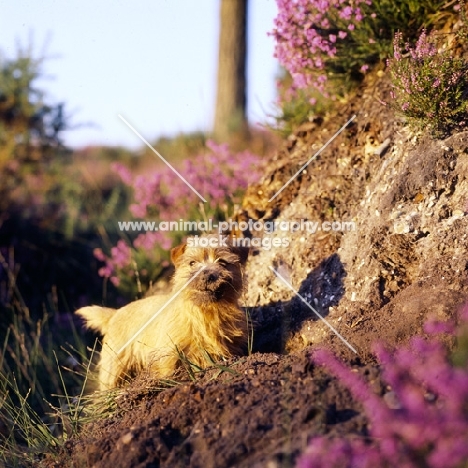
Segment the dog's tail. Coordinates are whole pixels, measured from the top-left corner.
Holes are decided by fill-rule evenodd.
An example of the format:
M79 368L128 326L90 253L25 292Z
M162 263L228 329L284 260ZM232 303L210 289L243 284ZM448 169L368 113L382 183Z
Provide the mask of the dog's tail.
M97 306L89 306L78 309L76 313L86 320L86 324L87 328L90 328L100 332L104 335L107 333L108 327L110 320L116 311L114 309Z

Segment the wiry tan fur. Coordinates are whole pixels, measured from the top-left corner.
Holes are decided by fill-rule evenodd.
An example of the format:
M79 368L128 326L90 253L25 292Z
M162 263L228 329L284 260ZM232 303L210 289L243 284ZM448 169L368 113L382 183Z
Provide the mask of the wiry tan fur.
M230 246L211 248L189 247L185 244L172 250L171 256L176 268L171 295L152 296L131 303L117 310L96 306L80 308L76 313L85 319L88 327L100 332L104 337L99 366L99 385L101 390L110 389L121 383L124 378L146 369L160 378L170 376L179 364L181 352L191 362L201 367L210 365L206 352L214 359L243 353L247 342L247 325L245 315L239 307L238 302L243 287L242 268L247 256L246 250ZM187 282L202 268L201 273L183 290ZM152 321L126 346L133 336L149 321ZM169 302L181 290L180 294Z

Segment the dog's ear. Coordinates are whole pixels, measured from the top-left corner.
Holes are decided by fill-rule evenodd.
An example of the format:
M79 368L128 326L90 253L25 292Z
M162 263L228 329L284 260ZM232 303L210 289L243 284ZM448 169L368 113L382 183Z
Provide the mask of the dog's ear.
M250 250L250 247L248 247L240 245L235 245L237 244L236 240L239 240L236 236L231 233L228 237L228 242L231 247L231 250L239 257L239 261L242 266L246 264Z
M186 242L184 242L184 243L178 246L171 249L171 260L174 265L177 266L178 262L178 261L185 251L187 246Z
M241 246L235 246L237 247L232 247L233 250L239 258L239 260L242 266L246 264L250 250L250 248L249 247Z

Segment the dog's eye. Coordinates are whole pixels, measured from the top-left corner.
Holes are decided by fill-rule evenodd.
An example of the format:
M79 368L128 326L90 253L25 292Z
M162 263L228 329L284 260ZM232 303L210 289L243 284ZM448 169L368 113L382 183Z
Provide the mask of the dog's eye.
M191 261L189 264L189 266L194 266L196 262L195 261Z
M219 261L218 259L218 262L221 266L226 267L228 264L228 262L224 260L220 259Z

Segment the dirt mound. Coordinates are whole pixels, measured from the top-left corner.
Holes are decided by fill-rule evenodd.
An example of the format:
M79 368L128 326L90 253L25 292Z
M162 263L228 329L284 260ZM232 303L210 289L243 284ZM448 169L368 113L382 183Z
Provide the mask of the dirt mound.
M157 383L139 380L121 394L114 415L85 427L80 438L71 441L60 462L63 466L128 467L291 467L311 436L327 433L339 435L346 433L366 434L366 422L357 403L337 381L309 363L308 352L318 344L329 347L351 363L382 393L383 388L369 347L377 339L398 345L421 331L421 325L429 314L441 319L452 317L467 297L468 218L465 213L468 197L468 133L459 133L443 141L412 135L382 102L388 99L389 86L385 76L371 75L359 93L335 115L304 124L287 142L268 167L261 183L249 190L238 219L332 222L355 222L355 230L334 232L321 229L312 234L300 229L294 232L277 230L270 234L250 231L249 235L288 238L289 248L253 251L247 270L249 286L244 301L255 323L254 354L229 365L229 370L212 370L197 381L160 391ZM357 118L270 203L268 201L353 114ZM317 311L357 350L357 355L318 318L305 301ZM269 267L277 271L292 285L294 292L276 277Z
M365 431L365 420L360 414L361 408L351 401L348 391L318 368L312 366L306 352L295 355L255 354L231 364L230 370L213 380L213 371L199 381L160 392L154 392L155 382L139 380L117 398L120 415L87 428L81 439L68 446L74 466L113 467L154 467L158 466L214 468L224 466L254 467L273 466L292 466L294 458L307 447L308 434L322 434L328 432L338 436L351 431L358 433ZM377 371L371 367L359 370L371 380L377 379Z

